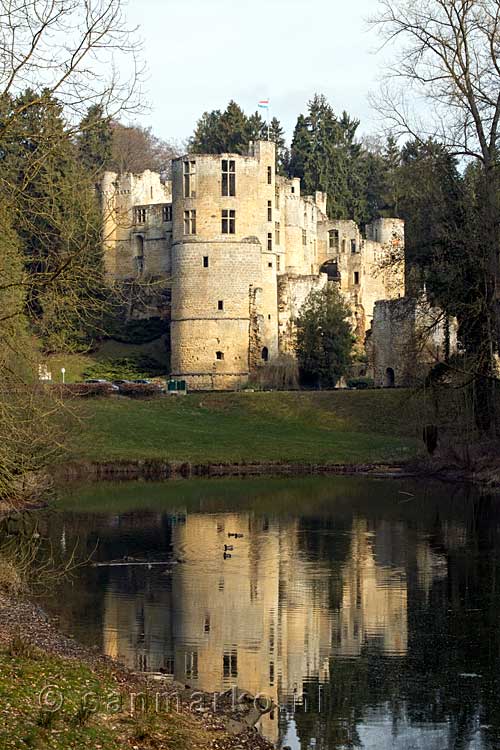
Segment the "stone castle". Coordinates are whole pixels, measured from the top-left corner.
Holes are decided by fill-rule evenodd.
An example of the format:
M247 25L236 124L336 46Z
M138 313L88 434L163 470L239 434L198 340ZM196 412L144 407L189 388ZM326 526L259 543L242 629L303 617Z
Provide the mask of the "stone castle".
M354 221L332 221L326 216L326 193L303 197L299 178L287 179L276 174L275 145L267 140L250 143L248 155L186 155L173 161L171 182L148 170L140 175L106 173L103 180L103 203L105 214L105 260L108 279L120 283L141 282L153 290L148 304L139 315L164 317L170 327L172 377L186 380L190 389L237 389L246 383L250 376L281 353L294 353L294 328L297 314L311 290L320 289L329 283L337 283L352 312L352 324L358 340L363 345L377 310L386 311L377 302L404 298L404 223L398 219L379 219L366 227L364 238ZM385 383L391 353L366 372L376 376L378 386Z

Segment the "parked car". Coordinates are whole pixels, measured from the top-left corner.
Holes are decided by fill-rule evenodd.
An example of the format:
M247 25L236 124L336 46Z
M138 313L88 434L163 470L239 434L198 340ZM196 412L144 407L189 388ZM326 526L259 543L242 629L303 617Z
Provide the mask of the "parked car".
M131 381L129 381L135 384L150 385L154 385L151 380L145 379L135 379Z
M118 387L118 388L123 385L127 385L131 383L132 381L125 379L117 379L112 381L112 384Z

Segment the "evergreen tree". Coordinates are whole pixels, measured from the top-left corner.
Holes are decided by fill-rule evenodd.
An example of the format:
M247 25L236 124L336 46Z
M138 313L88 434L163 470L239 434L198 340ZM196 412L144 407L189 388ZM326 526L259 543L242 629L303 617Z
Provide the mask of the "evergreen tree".
M311 292L300 311L297 323L297 353L302 382L322 388L334 388L341 377L346 374L351 363L351 353L354 340L349 319L351 313L335 285L330 284L322 290Z
M46 348L61 349L86 340L101 312L105 285L101 241L101 215L94 184L95 175L88 172L79 160L78 148L66 126L61 106L50 94L28 90L10 103L18 116L12 119L0 139L0 152L3 156L3 175L16 215L15 225L26 268L26 311L34 331L42 336Z
M308 114L299 116L293 138L290 159L290 175L301 178L304 193L311 194L317 190L326 191L328 196L327 212L330 218L343 219L351 218L359 222L367 221L368 215L365 194L365 168L363 163L361 146L356 142L356 133L359 126L359 121L351 119L345 111L339 120L324 96L316 94L308 105Z
M79 127L78 146L79 157L82 163L89 173L98 178L107 167L110 161L112 152L112 140L113 136L109 120L104 116L104 112L101 105L92 105L88 110Z
M211 154L228 153L247 154L249 141L264 140L268 139L267 125L258 111L248 117L235 101L230 101L225 111L216 110L204 113L198 122L194 133L189 142L189 149L194 153L206 153ZM283 129L278 119L274 118L270 123L269 138L276 143L277 170L283 174L286 167L287 155Z

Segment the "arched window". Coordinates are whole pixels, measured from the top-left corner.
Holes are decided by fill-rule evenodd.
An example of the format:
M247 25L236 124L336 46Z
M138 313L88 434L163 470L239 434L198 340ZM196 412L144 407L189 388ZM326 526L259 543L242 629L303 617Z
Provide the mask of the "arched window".
M139 275L143 273L144 269L144 237L141 235L137 235L135 239L135 258L136 270Z
M269 357L269 352L267 347L263 347L261 354L262 360L266 362L268 361Z

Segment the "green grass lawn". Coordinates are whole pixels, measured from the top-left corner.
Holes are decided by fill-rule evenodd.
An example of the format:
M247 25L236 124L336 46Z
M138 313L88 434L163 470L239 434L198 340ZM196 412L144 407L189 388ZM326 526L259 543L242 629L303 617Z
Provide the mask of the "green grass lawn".
M415 401L409 391L341 391L318 393L241 393L191 394L185 397L169 397L148 401L137 401L124 398L116 398L74 403L80 420L80 434L73 438L74 446L69 449L71 458L77 460L158 459L192 462L246 462L259 461L345 463L395 461L412 458L421 451L421 422L422 404Z
M127 685L122 678L117 679L112 671L98 670L84 662L43 652L17 637L11 643L0 647L0 700L2 708L2 721L0 725L0 746L2 750L28 748L39 750L120 750L124 748L140 748L144 750L208 750L213 747L214 734L207 731L190 714L171 711L155 712L155 696L151 689L150 706L141 698L134 704L134 696L145 696L148 688L142 685ZM134 713L130 710L134 705L140 709ZM220 736L226 737L225 732L219 732Z

